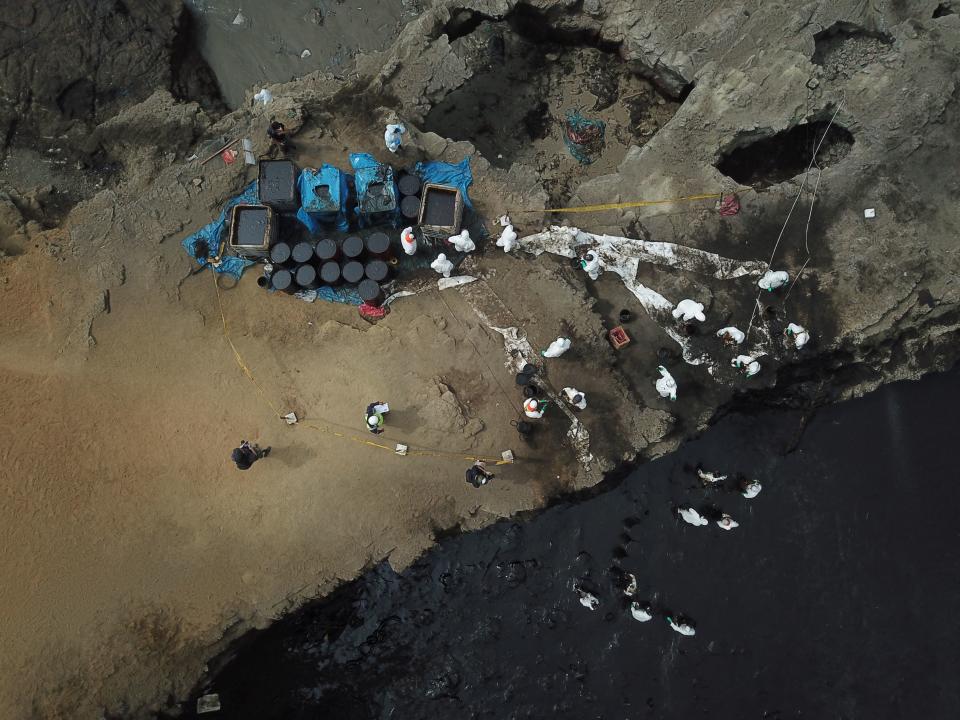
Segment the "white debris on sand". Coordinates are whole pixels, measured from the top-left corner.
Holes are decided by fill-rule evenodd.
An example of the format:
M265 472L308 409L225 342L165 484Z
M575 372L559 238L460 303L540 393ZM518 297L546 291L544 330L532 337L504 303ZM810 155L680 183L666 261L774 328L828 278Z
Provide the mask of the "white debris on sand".
M540 352L542 356L548 358L555 358L559 357L567 351L571 346L571 341L569 338L559 337L551 343L546 350Z
M477 277L466 275L460 276L438 278L438 289L442 290L467 284L476 281Z

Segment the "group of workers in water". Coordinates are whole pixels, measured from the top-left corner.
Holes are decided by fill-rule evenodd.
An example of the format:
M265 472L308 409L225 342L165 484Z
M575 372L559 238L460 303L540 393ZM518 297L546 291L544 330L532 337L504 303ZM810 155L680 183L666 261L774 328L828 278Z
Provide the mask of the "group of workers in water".
M657 615L651 603L637 598L638 584L636 576L624 570L617 564L611 569L615 576L615 585L626 596L631 617L638 622L648 622ZM711 518L721 529L729 531L740 525L727 513L711 508L699 511L689 506L676 507L677 516L692 526L707 526ZM679 615L669 610L662 610L663 617L671 629L681 635L692 636L696 634L696 624L692 619L684 615ZM602 605L596 591L589 589L585 580L574 584L573 588L579 599L580 604L593 612ZM761 493L762 487L759 481L738 476L733 479L737 490L745 499L752 499ZM704 487L722 487L728 476L705 470L701 467L696 467L696 474Z

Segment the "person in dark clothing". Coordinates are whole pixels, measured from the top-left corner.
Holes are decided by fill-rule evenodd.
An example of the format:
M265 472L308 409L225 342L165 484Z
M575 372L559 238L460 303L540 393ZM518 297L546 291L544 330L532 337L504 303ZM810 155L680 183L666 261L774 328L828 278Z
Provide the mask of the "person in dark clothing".
M496 476L492 473L486 471L484 461L478 461L466 471L466 482L476 488L486 484Z
M270 138L274 147L277 147L286 152L293 149L293 145L288 140L285 127L281 122L273 120L270 124L267 130L267 134Z
M235 463L238 469L242 470L246 470L250 468L254 462L269 455L271 448L269 447L262 449L256 444L250 444L247 440L242 440L239 448L235 448L232 453L231 458Z

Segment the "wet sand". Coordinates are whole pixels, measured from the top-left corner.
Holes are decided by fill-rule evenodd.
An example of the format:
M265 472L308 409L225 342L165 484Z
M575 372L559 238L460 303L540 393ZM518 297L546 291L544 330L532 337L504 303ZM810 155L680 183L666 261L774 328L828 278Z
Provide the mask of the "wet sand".
M558 505L526 523L504 521L478 532L446 540L400 576L383 564L329 597L240 642L237 655L202 688L218 693L230 718L517 717L826 717L953 718L960 664L954 609L960 601L960 581L954 572L960 529L946 510L960 502L950 457L942 450L957 437L951 418L960 392L960 371L913 383L897 383L867 397L824 410L805 426L800 412L775 411L729 417L678 452L639 468L618 486L592 500ZM760 479L764 490L749 501L731 488L704 490L693 470L698 465ZM741 522L732 532L686 525L671 513L677 505L722 509ZM636 574L639 599L652 602L657 616L642 625L629 616L626 597L613 585L614 567ZM680 637L665 624L665 613L687 613L698 624L696 637ZM573 584L588 587L601 601L595 613L580 605Z

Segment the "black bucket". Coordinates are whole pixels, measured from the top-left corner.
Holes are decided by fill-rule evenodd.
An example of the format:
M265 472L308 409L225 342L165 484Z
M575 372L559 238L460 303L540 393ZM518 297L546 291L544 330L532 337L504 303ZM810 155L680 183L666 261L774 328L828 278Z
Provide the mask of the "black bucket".
M337 285L341 282L341 269L339 263L332 261L328 261L323 264L320 269L320 277L323 284L332 286Z
M294 245L291 255L292 258L295 263L300 264L308 263L314 257L314 246L311 242L303 241Z
M262 275L257 278L257 283L259 287L263 288L267 288L270 284L270 278L265 275Z
M364 265L356 261L351 261L344 264L342 268L342 277L344 282L350 284L354 285L360 282L364 277Z
M539 388L533 384L528 384L523 386L523 394L526 399L535 398L539 392Z
M630 322L632 319L632 312L626 309L622 309L619 313L619 321L621 324Z

